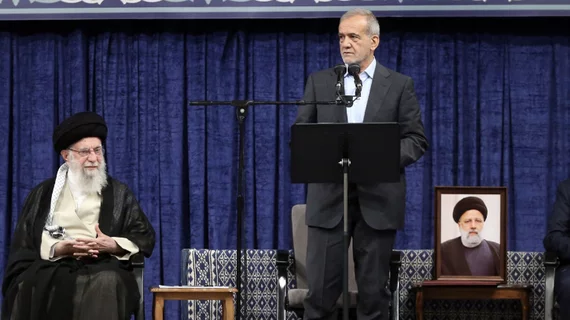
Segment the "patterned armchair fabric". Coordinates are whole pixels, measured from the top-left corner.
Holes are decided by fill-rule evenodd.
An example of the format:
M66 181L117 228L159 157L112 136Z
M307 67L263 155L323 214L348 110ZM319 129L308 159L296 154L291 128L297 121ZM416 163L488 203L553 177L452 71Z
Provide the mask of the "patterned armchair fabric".
M247 250L247 273L242 278L242 283L246 285L245 299L246 303L242 302L241 319L278 319L278 304L277 295L278 287L277 250ZM197 286L235 286L236 250L207 250L185 249L183 253L182 274L182 284ZM426 319L501 319L508 320L520 319L521 310L518 301L503 300L493 301L462 301L438 300L426 302L424 312ZM542 252L508 252L507 272L509 283L527 283L533 286L531 319L544 320L545 306L545 271ZM432 279L433 267L433 250L403 250L399 289L400 303L400 320L415 320L415 298L410 292L413 283ZM182 319L194 320L199 319L210 320L221 319L221 303L214 301L184 301L183 306ZM290 261L287 279L294 279L294 262ZM297 320L295 313L287 312L287 320ZM295 280L287 282L287 288L295 288Z
M241 314L241 319L277 320L277 283L276 250L246 250L246 254L242 255L242 261L246 260L247 272L242 275L242 285L247 285L247 289L242 293ZM236 286L235 279L237 268L236 260L237 256L237 250L211 250L183 249L182 254L182 285L201 286ZM221 303L217 301L184 301L181 308L182 319L195 320L221 320Z
M425 319L436 319L440 320L449 319L480 319L513 320L521 318L521 307L519 301L511 300L496 300L492 301L476 300L435 300L424 302L424 313ZM530 319L543 320L545 308L545 270L543 260L544 256L542 252L507 252L507 282L512 284L519 283L526 283L533 286L533 291L530 298L531 312ZM415 297L410 293L413 284L425 280L431 280L433 272L433 250L404 250L404 255L402 259L402 268L400 272L400 320L415 320Z

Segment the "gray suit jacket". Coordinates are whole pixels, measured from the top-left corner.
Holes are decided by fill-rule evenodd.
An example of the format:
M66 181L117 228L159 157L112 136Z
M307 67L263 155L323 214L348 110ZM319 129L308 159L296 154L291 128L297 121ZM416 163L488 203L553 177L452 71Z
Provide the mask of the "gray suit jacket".
M400 160L401 174L399 183L381 183L357 186L358 197L362 214L368 225L378 230L395 229L402 228L404 224L405 202L405 167L417 161L424 153L428 145L420 115L420 110L414 89L413 80L409 77L388 69L377 63L363 122L399 122L401 137ZM336 226L343 217L343 199L342 184L309 184L306 207L306 225L328 228ZM336 99L336 76L332 68L312 73L307 80L304 97L304 101L332 101ZM347 122L346 110L344 106L330 105L305 105L300 107L295 123L341 122Z

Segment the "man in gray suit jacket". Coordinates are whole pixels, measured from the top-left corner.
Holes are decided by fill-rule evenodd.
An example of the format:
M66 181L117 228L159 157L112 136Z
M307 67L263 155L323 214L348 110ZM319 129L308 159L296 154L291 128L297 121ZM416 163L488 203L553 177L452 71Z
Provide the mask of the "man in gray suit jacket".
M357 314L359 320L388 319L389 292L385 289L389 274L389 262L395 239L396 230L403 227L405 210L405 167L417 161L424 153L428 146L424 131L419 107L411 78L388 69L376 62L374 52L379 44L380 27L374 15L369 10L355 9L343 14L339 26L340 51L345 64L360 64L362 87L361 96L350 109L340 105L306 105L299 108L296 123L339 122L399 122L401 136L400 151L400 183L381 183L349 186L349 229L352 239L358 295ZM306 208L306 223L309 227L307 253L307 273L309 292L304 303L305 310L304 319L331 319L335 313L335 303L342 293L343 227L343 184L309 184ZM335 87L338 78L332 68L311 74L306 83L304 101L334 101L337 97ZM344 75L344 94L355 95L354 77Z

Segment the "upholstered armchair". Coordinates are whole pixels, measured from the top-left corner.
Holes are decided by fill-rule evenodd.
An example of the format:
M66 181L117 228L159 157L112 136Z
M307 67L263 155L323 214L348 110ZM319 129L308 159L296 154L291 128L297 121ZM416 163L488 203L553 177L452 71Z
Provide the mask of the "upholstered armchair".
M559 260L555 252L545 252L544 256L545 276L545 320L553 320L557 314L557 304L555 299L554 290L555 277L556 269L559 264Z
M143 281L144 269L144 257L142 253L138 253L130 257L131 264L133 267L133 271L138 287L141 296L138 308L135 315L135 320L145 320L144 299Z
M277 255L278 281L278 320L285 320L287 311L293 312L300 318L302 318L303 310L303 301L308 291L307 287L305 267L306 259L307 227L305 223L305 205L295 205L292 210L292 219L293 251L279 251ZM390 279L386 289L390 291L392 299L390 305L390 319L398 320L399 308L399 270L401 263L401 257L402 253L399 251L393 251L391 261ZM349 249L349 299L351 312L354 312L356 307L357 287L355 279L352 246ZM337 308L342 309L342 296L337 302ZM292 281L296 282L295 288L290 289L288 284Z

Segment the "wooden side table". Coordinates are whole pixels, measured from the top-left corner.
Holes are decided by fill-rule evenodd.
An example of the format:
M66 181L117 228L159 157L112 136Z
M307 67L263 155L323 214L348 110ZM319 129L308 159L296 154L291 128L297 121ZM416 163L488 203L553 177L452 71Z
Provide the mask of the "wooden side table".
M460 284L450 281L437 281L438 283L434 284L435 281L428 281L415 286L416 294L416 316L417 320L424 320L423 311L424 301L429 300L441 299L448 300L467 300L471 299L484 300L513 299L520 300L522 308L522 320L529 320L529 296L532 289L531 285L520 285L516 284L510 285L494 285Z
M235 288L217 287L187 287L181 286L163 287L154 286L150 290L153 294L153 320L163 320L164 314L164 300L222 300L222 319L227 320L234 320L234 314L233 295L239 291Z

